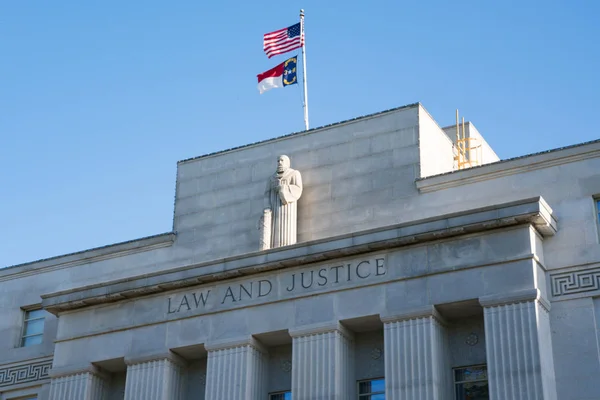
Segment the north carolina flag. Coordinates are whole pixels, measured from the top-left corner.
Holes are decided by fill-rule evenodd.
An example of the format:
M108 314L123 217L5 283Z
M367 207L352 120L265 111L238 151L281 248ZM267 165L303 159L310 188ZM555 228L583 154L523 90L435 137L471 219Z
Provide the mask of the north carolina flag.
M271 69L258 75L258 89L261 94L273 88L282 88L289 85L297 84L296 65L297 67L297 56L290 58L282 63Z

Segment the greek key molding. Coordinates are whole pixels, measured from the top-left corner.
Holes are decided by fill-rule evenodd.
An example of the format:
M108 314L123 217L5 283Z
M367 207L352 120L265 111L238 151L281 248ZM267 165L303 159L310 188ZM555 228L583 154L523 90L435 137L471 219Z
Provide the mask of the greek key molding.
M595 269L590 269L564 273L560 273L551 275L551 279L552 295L555 297L562 297L562 296L600 290L600 268L593 268Z
M10 367L0 368L0 388L19 384L28 383L49 378L48 373L52 365L52 358L40 361L34 362L27 364L8 366Z

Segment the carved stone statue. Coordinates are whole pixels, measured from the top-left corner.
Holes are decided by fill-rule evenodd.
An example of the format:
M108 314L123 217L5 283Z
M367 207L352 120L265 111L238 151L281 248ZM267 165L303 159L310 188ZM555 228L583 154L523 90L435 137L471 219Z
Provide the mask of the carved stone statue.
M268 179L265 195L265 207L261 223L261 233L260 246L261 250L295 244L297 239L297 201L301 197L303 186L300 172L290 168L290 161L289 157L285 155L280 155L277 161L277 171Z

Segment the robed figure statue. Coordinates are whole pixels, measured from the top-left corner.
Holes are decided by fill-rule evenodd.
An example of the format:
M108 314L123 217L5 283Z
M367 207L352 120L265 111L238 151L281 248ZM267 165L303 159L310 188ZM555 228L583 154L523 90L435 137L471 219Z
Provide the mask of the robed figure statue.
M277 171L268 179L265 195L265 207L262 220L261 233L261 241L260 246L261 250L295 244L297 240L297 201L301 197L303 186L300 172L290 168L290 161L289 157L285 155L280 155L277 161Z

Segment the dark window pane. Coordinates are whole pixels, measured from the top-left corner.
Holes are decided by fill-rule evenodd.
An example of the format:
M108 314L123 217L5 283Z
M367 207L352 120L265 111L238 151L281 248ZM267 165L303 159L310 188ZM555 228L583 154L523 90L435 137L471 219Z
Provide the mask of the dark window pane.
M487 380L487 370L486 366L481 366L479 367L471 367L459 369L455 370L455 382L467 381L482 380Z
M42 343L42 336L40 335L36 336L33 336L24 338L23 341L23 347L25 347Z
M286 392L282 393L270 394L269 400L290 400L292 399L291 392Z
M364 382L359 382L359 394L364 394L371 393L371 381L362 381Z
M467 382L469 383L457 384L456 387L456 400L489 400L488 382Z
M44 320L42 319L40 320L35 320L26 322L26 327L25 329L24 336L41 334L43 333L44 325Z

